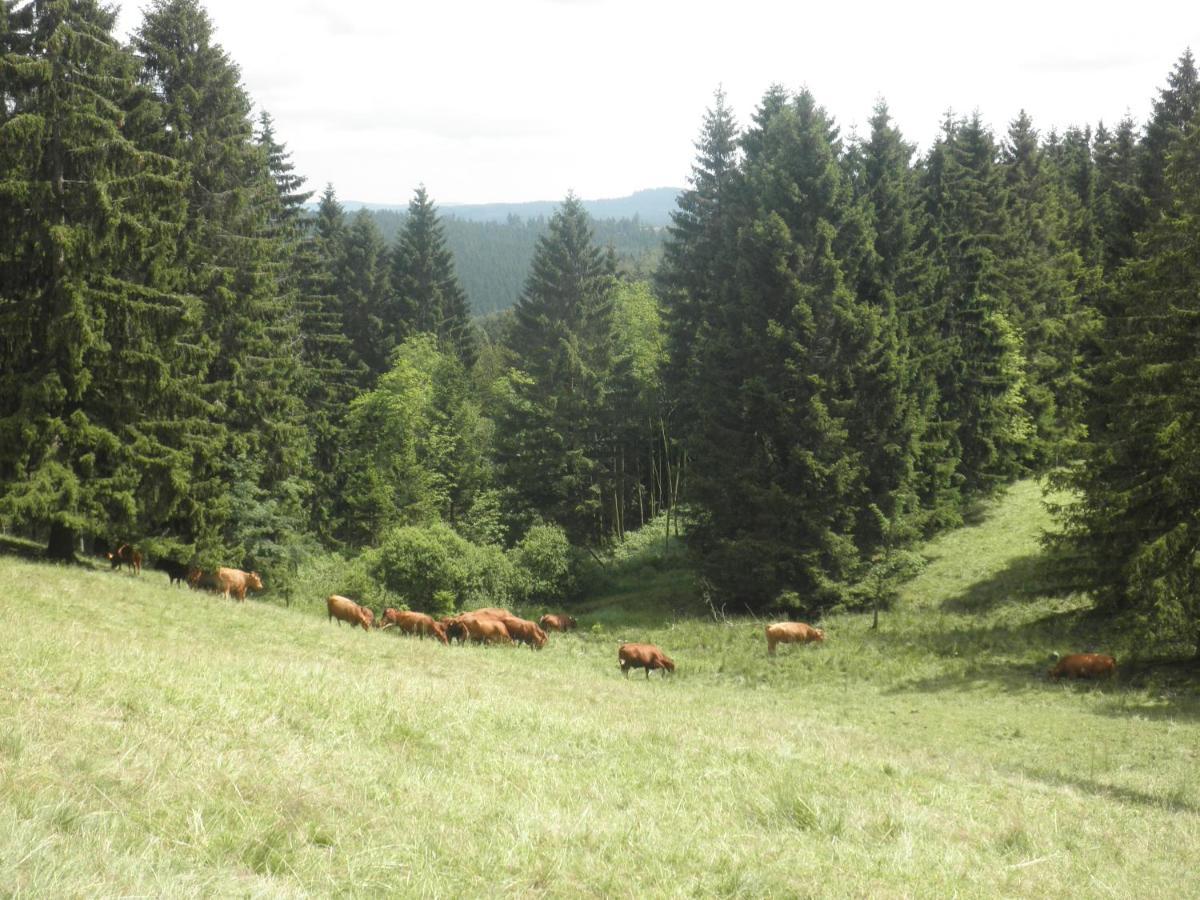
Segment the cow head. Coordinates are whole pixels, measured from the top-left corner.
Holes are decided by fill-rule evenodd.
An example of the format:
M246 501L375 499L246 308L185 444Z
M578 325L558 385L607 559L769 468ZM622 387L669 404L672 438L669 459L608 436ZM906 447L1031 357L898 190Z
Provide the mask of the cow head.
M823 642L825 639L825 633L823 629L813 628L814 634L813 640L817 642Z
M248 573L247 580L247 585L250 589L258 591L263 590L263 583L260 574L253 571Z

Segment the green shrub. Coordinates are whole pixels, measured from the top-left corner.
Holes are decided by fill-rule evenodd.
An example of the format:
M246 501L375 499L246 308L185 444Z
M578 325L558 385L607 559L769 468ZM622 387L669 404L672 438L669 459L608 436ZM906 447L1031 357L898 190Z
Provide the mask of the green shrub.
M508 555L516 571L521 599L532 603L546 603L560 600L573 594L575 586L575 568L571 546L564 530L556 525L534 525Z
M473 545L442 522L427 526L401 526L388 531L380 547L364 552L359 558L358 569L366 579L373 583L375 592L385 596L404 597L414 609L443 613L483 605L508 605L515 596L516 577L512 565L499 547Z

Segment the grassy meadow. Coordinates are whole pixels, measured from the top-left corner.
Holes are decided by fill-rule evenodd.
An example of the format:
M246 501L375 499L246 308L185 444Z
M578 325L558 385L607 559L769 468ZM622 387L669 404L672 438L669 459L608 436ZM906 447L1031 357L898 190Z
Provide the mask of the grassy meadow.
M545 650L455 647L328 624L316 595L288 608L254 599L242 605L168 586L163 573L123 574L0 557L0 895L17 897L194 896L832 896L863 897L1200 896L1200 699L1189 671L1149 665L1137 646L1103 630L1079 597L1047 595L1037 535L1048 524L1036 483L1019 483L968 526L929 543L926 567L872 632L868 614L826 616L827 644L766 654L761 622L696 611L695 586L676 563L632 558L609 576L606 589L577 608L581 633L553 637ZM1051 684L1044 679L1050 651L1094 650L1116 654L1124 671L1116 684ZM678 663L674 678L620 677L615 658L619 639L655 641Z

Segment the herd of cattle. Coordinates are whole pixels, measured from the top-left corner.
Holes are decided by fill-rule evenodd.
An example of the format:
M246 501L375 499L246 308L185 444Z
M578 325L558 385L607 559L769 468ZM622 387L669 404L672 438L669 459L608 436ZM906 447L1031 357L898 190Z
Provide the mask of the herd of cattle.
M364 631L393 628L422 639L428 636L448 646L453 642L484 644L524 644L537 651L548 642L547 631L568 632L578 627L575 618L565 614L544 614L536 623L519 617L503 608L487 607L438 620L425 613L387 608L377 620L371 609L336 593L326 598L328 619L363 627ZM248 590L263 590L260 574L223 566L211 572L165 559L154 562L154 568L167 573L171 584L186 582L193 589L211 589L244 602ZM1064 656L1046 673L1049 678L1091 679L1116 676L1117 665L1114 657L1093 652ZM618 647L618 664L626 677L631 669L644 668L647 679L655 668L664 675L675 670L675 663L654 644L625 642ZM775 656L778 644L824 642L825 630L798 622L781 622L766 625L765 633L768 655ZM143 554L126 543L105 554L114 570L126 565L135 574L141 574Z

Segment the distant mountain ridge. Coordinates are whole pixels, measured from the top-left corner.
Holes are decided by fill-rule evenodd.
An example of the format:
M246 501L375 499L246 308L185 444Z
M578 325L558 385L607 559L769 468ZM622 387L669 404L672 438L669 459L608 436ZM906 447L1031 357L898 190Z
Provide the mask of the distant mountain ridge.
M626 197L582 201L585 208L594 219L632 219L636 217L641 224L653 227L661 227L670 224L670 214L676 207L676 199L682 189L674 187L660 187L637 191ZM437 204L441 216L452 216L462 220L480 222L506 222L511 215L523 220L551 217L561 200L479 204ZM342 204L347 211L362 209L375 210L405 210L404 205L348 201Z

